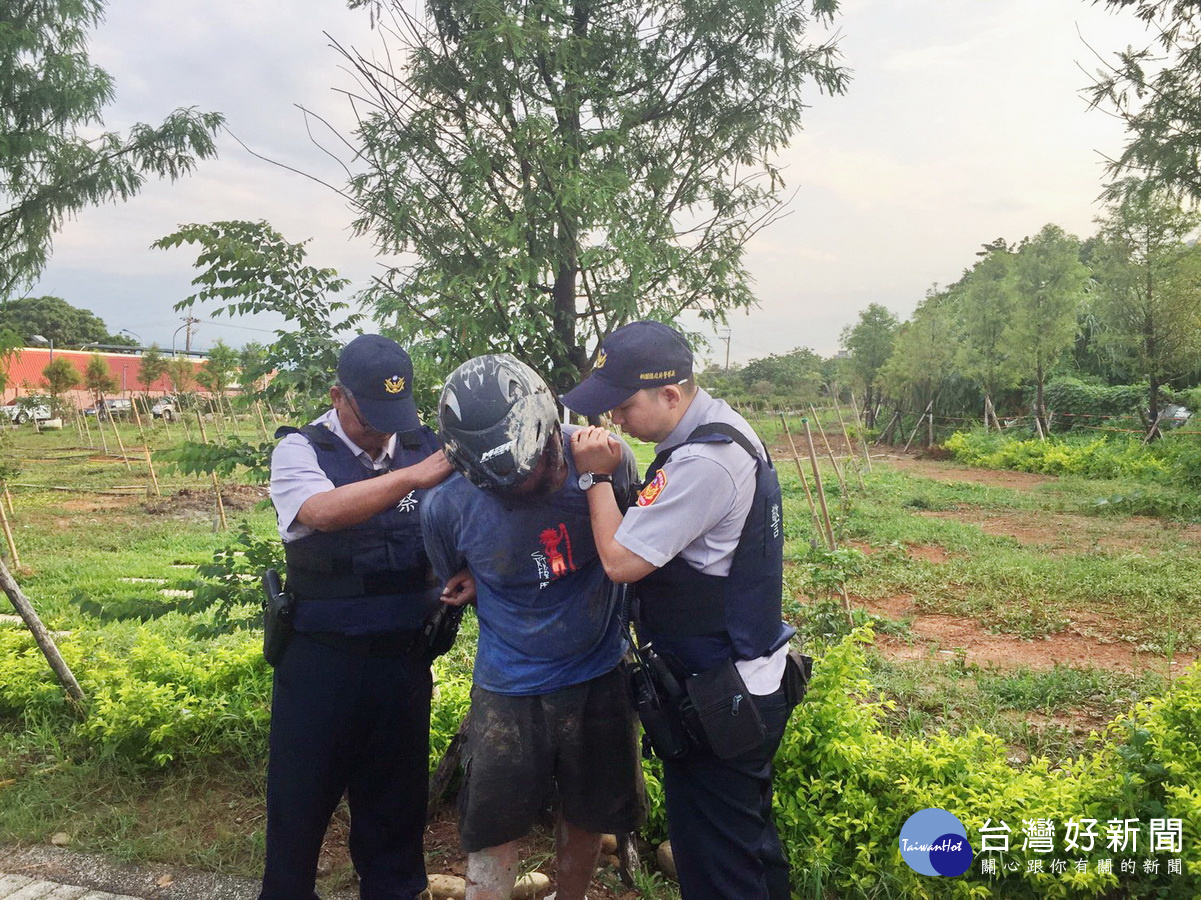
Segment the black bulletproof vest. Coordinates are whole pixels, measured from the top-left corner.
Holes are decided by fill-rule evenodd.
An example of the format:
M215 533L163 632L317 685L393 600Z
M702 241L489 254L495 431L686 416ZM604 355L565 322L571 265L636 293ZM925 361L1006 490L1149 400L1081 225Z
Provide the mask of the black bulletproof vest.
M756 491L727 576L704 575L678 556L636 584L639 630L643 642L673 653L690 672L701 672L729 658L754 659L779 650L796 631L781 621L781 601L783 586L783 537L782 498L778 478L769 456L760 458L753 443L740 431L724 422L699 426L682 443L662 451L646 472L648 484L677 448L691 442L735 442L756 460Z
M413 621L406 627L419 627L428 610L420 598L435 583L421 536L419 506L424 491L415 491L411 497L359 524L334 532L318 532L285 544L287 567L287 588L300 601L370 599L408 601L413 607ZM336 487L376 477L386 472L412 465L439 449L438 437L429 429L397 435L398 445L388 470L368 470L344 442L324 426L308 425L299 429L284 426L276 432L277 438L290 433L301 433L315 449L321 469ZM385 614L380 603L381 614L395 621L395 610Z

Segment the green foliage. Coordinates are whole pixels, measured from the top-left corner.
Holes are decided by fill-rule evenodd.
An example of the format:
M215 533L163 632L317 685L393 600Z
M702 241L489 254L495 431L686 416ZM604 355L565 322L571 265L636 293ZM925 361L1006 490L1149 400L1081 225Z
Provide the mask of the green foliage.
M108 334L107 327L101 319L88 310L75 307L63 299L53 296L11 298L0 304L0 326L10 329L18 334L24 342L29 342L33 335L39 334L54 342L56 348L76 347L89 342L104 342Z
M42 374L56 408L58 396L79 384L81 379L78 371L68 359L60 356L43 367Z
M100 355L94 353L89 358L84 374L84 385L93 394L95 404L99 407L105 396L117 390L118 384L116 378L112 375L106 362Z
M267 569L273 568L282 573L285 565L282 541L276 536L264 539L257 536L249 522L242 521L233 539L215 552L211 562L198 566L199 579L192 584L192 599L180 606L182 610L189 613L212 611L212 623L201 626L201 633L215 633L245 628L261 627L263 594L261 579Z
M265 482L269 480L270 468L270 457L275 445L274 441L265 441L255 445L240 437L229 434L223 443L204 443L188 440L174 448L158 451L156 457L169 462L173 471L189 475L206 475L212 472L224 478L245 469L245 477L254 482Z
M125 135L97 130L114 90L111 78L87 58L87 33L103 19L103 0L49 0L35 3L7 3L0 10L0 158L0 297L7 297L16 286L33 281L45 265L53 235L67 216L91 205L127 199L136 194L149 174L175 179L193 168L196 159L215 155L214 134L224 120L217 114L178 109L158 127L136 124ZM92 339L104 340L104 332Z
M585 7L557 0L535 5L433 3L427 20L401 0L352 0L391 22L382 52L345 54L364 87L355 104L363 167L349 184L360 213L355 225L386 253L412 252L418 261L385 274L367 293L381 317L405 332L431 335L431 350L441 364L484 352L513 351L562 391L589 367L590 349L617 326L641 316L671 321L688 308L713 321L754 303L742 251L748 238L781 212L783 181L773 156L800 127L804 88L840 94L847 79L832 44L805 40L813 22L828 23L838 5L830 0L780 0L753 4L721 0L698 7L659 0L622 0ZM404 60L391 71L380 59Z
M801 409L818 401L825 378L824 368L827 362L808 348L797 348L786 354L773 354L765 358L753 359L744 366L725 371L713 369L707 370L700 376L701 383L709 392L743 408L774 409Z
M137 377L147 394L150 393L152 384L167 374L168 366L168 361L157 344L153 344L144 350L139 358L139 364Z
M1117 424L1109 421L1117 417L1129 417L1132 425L1143 420L1148 388L1148 384L1122 385L1108 385L1088 383L1077 378L1062 376L1050 380L1046 386L1045 397L1048 410L1059 414L1053 421L1053 427L1060 429Z
M970 432L956 432L943 445L960 462L988 468L1007 468L1053 475L1078 475L1090 478L1107 479L1123 477L1161 483L1201 484L1201 447L1187 435L1172 435L1164 440L1147 446L1136 436L1057 436L1044 440L1015 440L1003 435L978 430Z
M874 423L872 419L877 399L877 385L881 371L892 353L899 323L894 315L880 304L873 303L859 313L859 320L855 325L846 327L841 334L841 344L850 354L850 369L863 398L863 404L868 413L868 428L873 427Z
M290 243L266 222L225 221L206 224L191 224L156 241L153 246L164 250L189 244L201 248L194 265L202 271L191 281L199 290L175 306L176 310L187 310L202 304L215 304L211 314L235 316L267 312L279 313L289 325L276 331L276 340L262 353L243 358L242 380L248 384L272 375L261 396L278 409L298 406L302 413L318 411L326 402L344 335L363 319L344 302L331 299L350 283L331 268L316 268L306 263L305 243ZM175 382L176 390L185 390L188 386Z

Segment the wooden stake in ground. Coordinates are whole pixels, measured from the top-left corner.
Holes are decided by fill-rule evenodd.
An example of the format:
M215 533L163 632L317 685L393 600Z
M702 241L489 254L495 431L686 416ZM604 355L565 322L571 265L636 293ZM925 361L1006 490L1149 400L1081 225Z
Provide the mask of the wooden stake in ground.
M30 601L21 591L6 565L0 559L0 585L16 610L32 633L35 640L67 693L69 699L79 712L83 712L83 708L86 701L85 695L66 663L62 658L52 638L42 623Z
M261 401L255 400L255 407L265 441L271 441L271 435L267 427L263 413Z
M902 416L900 409L896 409L887 426L880 434L875 443L878 445L883 444L891 444L892 435Z
M847 446L848 457L846 459L852 464L857 481L861 490L866 490L862 477L855 453L854 447L849 436L846 425L841 413L841 409L836 404L835 408L838 418L843 436Z
M110 410L105 413L112 427L122 458L127 466L127 470L132 473L132 465L129 459L121 438L119 429L116 420L116 416L114 412ZM98 417L106 408L102 406L98 408Z
M0 520L9 550L10 558L12 559L14 567L20 567L19 555L7 513L4 508L4 504L0 502ZM5 494L8 495L7 485L5 485ZM9 498L9 506L11 510L11 498Z
M815 489L819 499L829 550L835 550L836 546L822 482L812 435L807 418L802 418L806 436L810 460L814 478Z
M6 480L3 484L3 489L4 499L7 504L9 513L14 513L14 509L11 494Z
M219 530L227 530L228 525L221 492L220 484L216 472L212 472L211 474L215 497L216 506L218 514ZM205 428L203 418L199 410L197 410L197 417L203 441L207 445L207 432Z
M852 406L859 435L866 467L869 474L872 472L872 464L866 436L866 429L863 421L860 415L858 406L853 391L851 394Z
M145 453L147 465L153 488L154 496L161 496L161 492L152 460L151 451L149 447L149 443L138 408L136 396L133 400L132 406Z
M816 533L823 534L823 529L816 508L814 500L804 473L800 457L791 433L784 413L780 413L783 429L791 447L794 461L797 467L798 475L807 499L814 527Z
M933 406L933 400L931 400L923 413L919 418L902 452L905 453L909 451L910 446L927 414L930 414Z
M840 493L844 498L847 494L847 487L843 474L827 438L823 427L817 415L816 409L810 404L810 411L816 424L826 450L827 454L830 459L836 475L840 488Z
M94 444L88 416L84 415L83 417L84 426L87 433L87 438L88 446L94 449ZM106 455L108 455L108 448L99 420L97 429L101 438L101 448Z

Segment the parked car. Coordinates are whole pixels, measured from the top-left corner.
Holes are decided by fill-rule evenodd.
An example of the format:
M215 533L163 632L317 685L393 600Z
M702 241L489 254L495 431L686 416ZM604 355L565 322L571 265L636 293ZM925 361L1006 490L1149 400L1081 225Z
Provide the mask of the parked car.
M1159 425L1162 427L1177 427L1186 423L1190 418L1192 414L1190 410L1183 406L1175 404L1166 404L1159 410ZM1150 418L1150 414L1148 410L1148 418Z
M162 396L151 408L151 413L154 418L161 418L169 422L175 421L178 417L180 408L178 398L171 396Z
M127 418L132 416L133 409L131 400L124 398L105 399L101 407L93 406L84 410L84 414L88 416L97 416L102 419L118 418Z
M12 423L20 425L30 421L42 422L52 418L52 413L50 407L42 404L35 405L19 404L14 402L0 407L4 414Z

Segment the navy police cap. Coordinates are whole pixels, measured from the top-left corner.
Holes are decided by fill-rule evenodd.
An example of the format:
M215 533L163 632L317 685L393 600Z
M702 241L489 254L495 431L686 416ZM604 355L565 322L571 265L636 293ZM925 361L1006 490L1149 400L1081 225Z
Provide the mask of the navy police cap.
M637 321L618 328L605 339L591 374L580 384L562 397L563 405L579 414L591 416L609 411L622 404L639 390L679 383L691 377L693 361L692 351L683 336L671 327L655 321Z
M420 421L413 397L413 367L409 356L396 342L377 334L363 334L350 341L341 352L337 372L338 381L351 393L362 416L373 429L384 434L413 431L420 427Z

